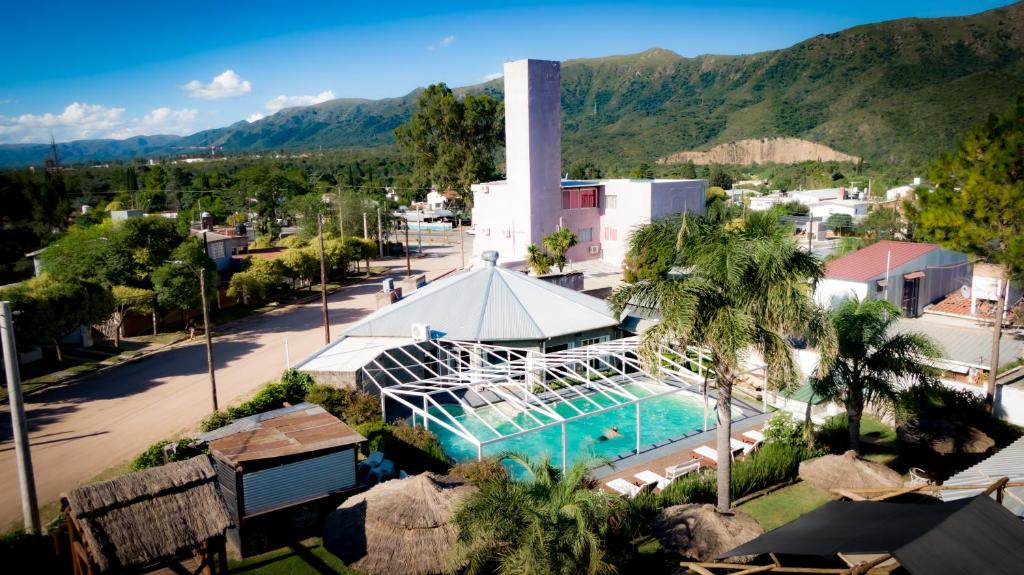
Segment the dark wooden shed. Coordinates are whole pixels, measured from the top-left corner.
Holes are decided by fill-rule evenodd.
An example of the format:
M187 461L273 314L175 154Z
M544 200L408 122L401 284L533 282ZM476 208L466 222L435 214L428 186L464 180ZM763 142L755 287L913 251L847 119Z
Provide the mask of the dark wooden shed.
M228 538L244 557L283 545L288 542L321 532L323 517L357 487L356 469L358 446L365 438L317 405L304 403L237 420L229 425L200 437L208 443L222 493L235 527L228 531Z

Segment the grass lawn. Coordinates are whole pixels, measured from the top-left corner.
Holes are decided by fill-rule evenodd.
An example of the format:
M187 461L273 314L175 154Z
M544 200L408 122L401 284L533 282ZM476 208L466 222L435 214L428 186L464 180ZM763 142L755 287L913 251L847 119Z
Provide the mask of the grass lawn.
M329 574L356 575L358 572L346 567L342 561L322 547L322 542L320 538L305 540L300 544L243 560L229 562L229 573L236 574L271 575L324 575Z
M793 485L788 486L763 497L758 498L740 506L739 509L753 516L766 531L770 530L790 522L801 515L817 508L830 500L828 493L803 482L799 482Z

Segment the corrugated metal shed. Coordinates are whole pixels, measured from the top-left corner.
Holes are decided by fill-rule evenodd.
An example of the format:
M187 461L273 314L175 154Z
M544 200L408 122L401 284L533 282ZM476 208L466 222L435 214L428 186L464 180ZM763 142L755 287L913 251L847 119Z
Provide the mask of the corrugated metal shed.
M887 262L890 269L895 269L940 247L935 244L883 240L828 263L826 267L826 278L856 281L865 281L885 273Z
M238 420L222 428L199 437L209 443L211 454L216 458L237 468L247 462L321 451L362 442L366 439L319 406L307 403L271 411Z
M531 277L522 273L486 264L481 267L434 282L396 303L377 311L344 332L344 336L377 337L410 337L413 323L426 324L442 339L465 341L509 341L542 340L563 335L616 326L619 322L612 314L605 301Z
M1011 482L1024 481L1024 436L983 461L953 476L944 482L943 485L977 485L990 484L1003 477L1008 477ZM1024 487L1009 487L1004 494L1003 505L1018 516L1024 517ZM948 501L973 497L981 493L983 489L975 490L946 490L940 492L943 500Z

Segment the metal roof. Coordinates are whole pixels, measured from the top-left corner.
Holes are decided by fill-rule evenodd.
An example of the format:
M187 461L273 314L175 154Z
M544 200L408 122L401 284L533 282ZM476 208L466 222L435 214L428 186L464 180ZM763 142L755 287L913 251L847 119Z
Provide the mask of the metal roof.
M521 273L485 263L480 267L431 283L396 303L376 311L344 332L345 337L410 337L412 324L427 324L439 339L466 341L503 341L542 340L563 335L616 326L619 322L612 314L605 301Z
M964 485L988 485L1003 477L1008 477L1010 482L1024 482L1024 436L1014 442L983 461L951 477L944 482L943 486ZM1003 505L1018 516L1024 517L1024 487L1007 487L1004 493ZM945 490L939 492L944 502L973 497L984 491L984 487L978 489L962 490Z
M979 369L989 369L991 361L992 327L980 326L961 319L926 315L919 318L901 318L891 331L895 333L920 332L934 339L943 349L943 357L947 360ZM1002 332L1000 342L1000 362L1007 362L1024 354L1024 337L1008 329Z
M890 269L895 269L940 247L935 244L883 240L852 253L829 262L826 267L826 277L832 279L839 279L855 281L866 281L885 273L887 264Z

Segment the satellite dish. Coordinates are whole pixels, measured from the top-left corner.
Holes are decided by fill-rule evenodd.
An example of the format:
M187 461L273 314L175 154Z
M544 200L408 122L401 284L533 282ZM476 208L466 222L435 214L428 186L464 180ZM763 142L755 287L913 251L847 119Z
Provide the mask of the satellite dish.
M960 289L960 293L963 298L966 299L970 299L971 297L971 287L968 285L963 285Z

